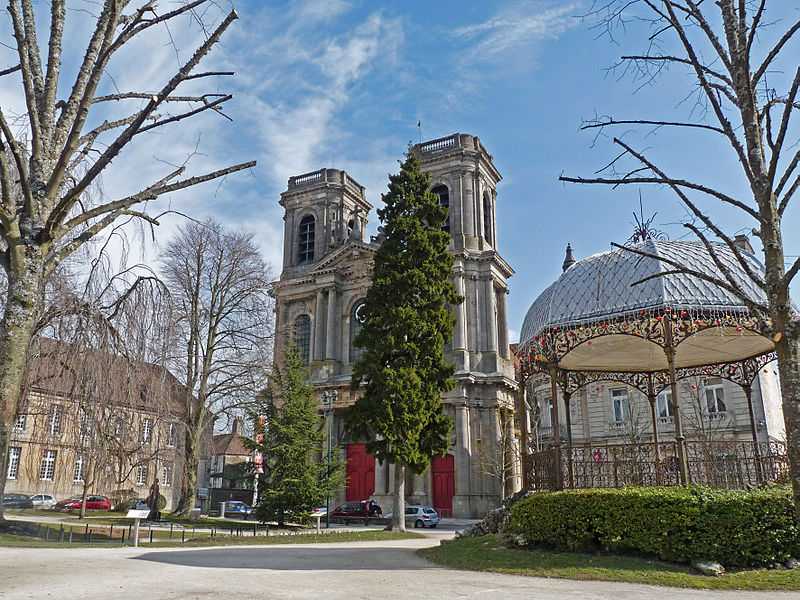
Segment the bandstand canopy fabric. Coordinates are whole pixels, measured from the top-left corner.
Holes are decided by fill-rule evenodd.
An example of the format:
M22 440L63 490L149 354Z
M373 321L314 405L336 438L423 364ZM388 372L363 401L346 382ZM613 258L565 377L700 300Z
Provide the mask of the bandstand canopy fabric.
M745 303L731 292L696 276L683 273L672 273L659 277L652 276L674 270L676 263L698 272L726 281L706 247L700 242L647 240L629 248L653 256L644 256L626 249L616 249L579 260L570 267L533 302L521 327L520 350L527 353L536 353L537 344L547 337L547 348L558 348L554 357L559 367L566 370L648 372L666 370L667 364L663 341L655 332L663 329L662 318L673 324L676 368L732 362L745 359L770 351L774 346L772 341L762 336ZM766 305L765 294L750 277L727 246L715 243L713 251L751 302ZM754 256L742 251L750 271L763 278L764 268ZM555 335L563 341L560 345L551 341Z

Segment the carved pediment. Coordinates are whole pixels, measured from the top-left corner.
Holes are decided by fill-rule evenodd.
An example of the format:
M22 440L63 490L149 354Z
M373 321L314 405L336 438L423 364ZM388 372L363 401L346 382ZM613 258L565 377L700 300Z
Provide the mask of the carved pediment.
M348 278L369 277L371 270L374 256L377 246L362 241L350 241L325 256L307 275L314 277L327 273L334 272Z

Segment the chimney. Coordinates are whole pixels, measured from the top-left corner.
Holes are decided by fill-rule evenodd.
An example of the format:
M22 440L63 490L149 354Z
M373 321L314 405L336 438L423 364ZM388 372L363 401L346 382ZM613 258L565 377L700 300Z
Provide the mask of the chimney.
M566 250L566 255L562 267L563 272L566 272L576 261L570 244L568 243Z
M234 436L241 436L243 429L243 418L240 416L235 416L233 424L232 432Z
M754 251L749 241L749 238L744 234L738 234L733 238L733 243L736 247L749 253L754 255Z

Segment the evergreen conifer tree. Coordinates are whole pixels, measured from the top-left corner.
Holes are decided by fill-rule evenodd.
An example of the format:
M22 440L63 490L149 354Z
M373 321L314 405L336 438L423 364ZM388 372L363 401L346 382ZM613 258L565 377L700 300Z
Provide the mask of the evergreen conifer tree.
M276 521L281 527L289 516L295 521L306 521L313 509L324 504L327 495L335 495L344 483L344 462L338 458L338 448L334 447L330 460L325 454L327 436L324 418L320 415L312 388L308 381L308 372L302 362L296 347L292 346L283 357L283 364L274 368L267 387L249 412L258 430L263 428L263 440L249 443L251 448L261 453L264 473L258 476L258 500L254 512L259 521Z
M444 413L440 399L441 393L453 387L454 366L444 361L443 347L452 337L455 322L449 307L463 301L451 280L454 258L447 252L450 236L444 229L448 210L438 204L438 197L430 192L430 178L421 169L419 160L410 149L398 175L390 175L389 192L382 197L385 207L377 211L386 236L375 254L373 278L363 307L364 324L354 343L365 351L354 367L351 384L354 390L363 386L364 392L345 413L345 427L355 438L367 440L366 449L382 463L386 461L395 465L393 520L390 528L404 530L404 500L406 471L421 474L427 469L433 456L447 453L452 422Z

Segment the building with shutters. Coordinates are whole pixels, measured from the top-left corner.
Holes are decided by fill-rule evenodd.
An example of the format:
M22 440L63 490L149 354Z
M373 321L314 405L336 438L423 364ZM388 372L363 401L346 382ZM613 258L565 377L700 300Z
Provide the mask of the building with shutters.
M459 133L413 146L431 180L432 190L450 210L447 226L452 237L450 251L455 259L453 278L458 293L466 298L463 304L453 309L456 323L453 341L445 349L447 358L456 365L456 387L441 396L445 411L454 421L449 454L435 458L429 471L419 476L410 475L406 485L409 503L433 505L443 516L478 517L498 505L504 493L518 489L519 475L505 467L514 453L512 417L516 386L509 351L506 301L507 279L515 273L497 250L496 187L501 178L490 155L476 136ZM348 438L343 429L339 411L353 402L350 387L351 369L360 352L351 342L362 325L358 313L370 284L372 261L379 242L365 237L365 226L372 207L366 200L365 188L344 170L324 169L290 178L280 200L285 220L282 274L271 290L276 300L276 357L293 338L310 371L311 380L319 395L320 409L333 418L334 441L347 459L347 486L338 501L362 500L370 497L385 505L391 502L392 465L378 463L365 452L364 445Z

